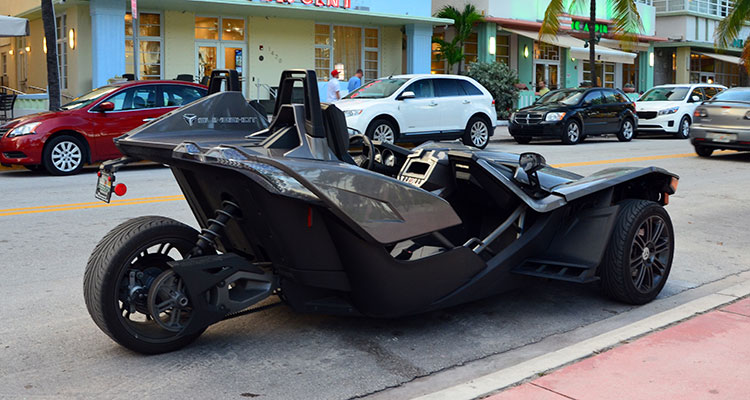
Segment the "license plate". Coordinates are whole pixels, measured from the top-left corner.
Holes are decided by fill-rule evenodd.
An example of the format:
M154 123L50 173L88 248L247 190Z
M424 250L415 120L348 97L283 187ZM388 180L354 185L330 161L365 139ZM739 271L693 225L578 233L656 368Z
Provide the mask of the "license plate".
M101 171L101 175L98 178L95 194L95 198L109 204L113 191L113 187L112 183L114 180L114 175L105 171Z
M737 140L737 134L725 133L708 133L707 137L713 141L716 142L723 143L727 143L732 142Z

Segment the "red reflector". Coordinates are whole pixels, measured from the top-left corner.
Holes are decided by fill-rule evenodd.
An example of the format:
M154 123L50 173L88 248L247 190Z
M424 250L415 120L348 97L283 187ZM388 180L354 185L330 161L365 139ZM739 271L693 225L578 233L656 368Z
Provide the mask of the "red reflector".
M492 105L495 105L496 103L495 99L492 100Z
M727 109L731 109L731 107L729 106L723 106L720 108Z
M102 172L100 171L98 171L97 174L98 177L101 177L102 176Z
M109 182L113 182L114 180L113 176L109 176L108 179Z
M663 202L664 204L662 205L667 205L669 204L669 200L670 198L669 194L665 193L664 194Z
M125 184L119 183L121 184L117 184L114 188L114 193L118 196L122 196L126 194L127 190L127 188Z
M696 138L693 140L698 141L704 141L707 139L701 138Z
M310 206L308 209L307 224L308 228L311 228L312 226L312 209Z

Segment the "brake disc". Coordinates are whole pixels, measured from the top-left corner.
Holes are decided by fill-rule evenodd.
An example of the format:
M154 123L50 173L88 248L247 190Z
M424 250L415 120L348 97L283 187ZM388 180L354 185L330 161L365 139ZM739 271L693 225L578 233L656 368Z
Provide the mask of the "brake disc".
M192 308L190 304L189 297L182 279L170 269L161 273L154 281L151 285L148 295L148 310L155 322L163 329L173 332L179 332L185 328L190 320L192 313Z

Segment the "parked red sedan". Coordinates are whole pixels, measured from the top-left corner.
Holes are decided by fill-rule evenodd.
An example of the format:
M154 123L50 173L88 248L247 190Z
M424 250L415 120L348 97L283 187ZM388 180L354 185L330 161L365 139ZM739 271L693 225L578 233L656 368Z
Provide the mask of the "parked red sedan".
M103 86L79 97L61 107L60 111L38 113L18 118L0 126L0 165L22 165L32 170L46 169L52 175L68 175L78 173L84 164L121 157L112 139L172 110L205 96L208 90L205 86L183 81L132 81L124 83Z

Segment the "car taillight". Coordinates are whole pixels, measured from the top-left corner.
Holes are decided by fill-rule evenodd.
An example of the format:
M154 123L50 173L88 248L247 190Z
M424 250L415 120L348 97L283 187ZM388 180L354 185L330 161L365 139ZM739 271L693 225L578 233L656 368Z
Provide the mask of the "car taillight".
M492 101L492 102L493 107L496 103L496 101L494 98Z
M707 117L708 115L707 110L703 108L697 108L694 113L694 117Z

